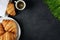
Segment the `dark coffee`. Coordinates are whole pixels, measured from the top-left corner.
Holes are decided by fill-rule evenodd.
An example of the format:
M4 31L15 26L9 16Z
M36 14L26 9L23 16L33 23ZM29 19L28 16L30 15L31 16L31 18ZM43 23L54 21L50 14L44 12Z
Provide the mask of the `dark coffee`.
M22 9L24 7L24 3L20 1L20 2L17 3L17 7L20 9Z

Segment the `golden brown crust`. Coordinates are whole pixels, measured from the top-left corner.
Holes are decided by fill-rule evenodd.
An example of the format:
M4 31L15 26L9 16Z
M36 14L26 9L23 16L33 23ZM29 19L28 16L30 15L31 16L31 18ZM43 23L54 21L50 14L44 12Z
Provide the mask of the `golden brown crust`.
M14 4L10 2L7 7L7 10L6 11L8 15L15 16L16 14L14 6Z
M0 37L4 32L4 30L2 24L0 22Z
M15 40L17 37L17 27L16 23L12 20L3 20L1 24L0 22L0 40Z
M12 33L8 32L7 31L4 35L0 36L0 39L3 40L15 40L15 39Z
M10 21L6 20L3 20L2 24L4 28L5 28L5 27L8 23Z
M12 20L4 20L3 19L2 24L4 27L6 31L11 31L12 32L15 28L15 31L17 27L15 26L17 26L15 22Z

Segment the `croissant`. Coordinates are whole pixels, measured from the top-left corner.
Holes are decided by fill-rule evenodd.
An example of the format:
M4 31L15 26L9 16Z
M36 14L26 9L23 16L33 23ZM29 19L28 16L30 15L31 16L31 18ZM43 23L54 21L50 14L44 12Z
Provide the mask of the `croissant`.
M15 22L16 21L10 20L3 20L1 24L0 22L0 40L16 40L17 38L17 26Z
M17 27L15 26L17 26L15 22L12 20L4 20L3 19L2 24L5 30L6 31L14 33L14 35L15 39L17 35L16 36L17 32Z
M0 22L0 37L4 32L4 30L2 24Z
M0 40L16 40L13 35L12 33L8 32L7 31L4 35L0 36Z
M7 7L6 12L8 15L15 16L16 14L14 7L14 4L10 2L9 3Z

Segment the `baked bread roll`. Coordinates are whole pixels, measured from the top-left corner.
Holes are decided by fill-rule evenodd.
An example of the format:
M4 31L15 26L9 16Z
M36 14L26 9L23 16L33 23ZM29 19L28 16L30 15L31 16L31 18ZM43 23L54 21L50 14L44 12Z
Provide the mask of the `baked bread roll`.
M13 3L9 2L9 4L8 4L6 12L8 15L15 16L16 14L15 10L14 5Z

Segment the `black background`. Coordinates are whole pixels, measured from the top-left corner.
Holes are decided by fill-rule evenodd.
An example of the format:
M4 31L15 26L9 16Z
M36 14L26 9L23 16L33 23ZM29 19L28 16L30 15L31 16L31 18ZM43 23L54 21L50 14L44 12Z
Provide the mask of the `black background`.
M60 22L57 20L56 19L51 13L50 10L49 10L47 5L45 4L44 4L43 0L23 0L25 1L27 6L26 7L23 11L20 11L16 9L16 14L18 14L14 17L11 18L13 18L19 23L21 27L21 31L22 31L20 40L60 40Z

